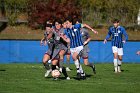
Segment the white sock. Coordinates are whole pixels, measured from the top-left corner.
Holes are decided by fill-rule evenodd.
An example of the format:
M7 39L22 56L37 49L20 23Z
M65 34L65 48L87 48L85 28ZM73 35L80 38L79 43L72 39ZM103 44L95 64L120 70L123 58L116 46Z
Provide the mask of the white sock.
M118 70L117 71L118 67L117 69L118 65L117 59L114 59L114 67L116 73Z
M118 60L118 72L121 72L121 67L122 61L120 60Z
M84 72L81 65L80 64L80 69L79 67L80 73L84 73Z
M78 59L75 61L74 61L77 71L77 73L80 73L80 64L78 60Z

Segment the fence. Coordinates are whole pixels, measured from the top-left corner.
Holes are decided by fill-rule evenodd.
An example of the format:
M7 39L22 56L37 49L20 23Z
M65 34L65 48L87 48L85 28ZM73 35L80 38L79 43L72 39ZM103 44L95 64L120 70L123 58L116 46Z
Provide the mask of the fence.
M47 46L40 46L40 41L21 40L20 40L0 40L0 63L40 63L44 54L47 50ZM91 41L89 44L90 51L89 56L89 62L102 63L108 63L112 62L113 58L113 56L111 48L111 42L106 43L108 44L103 44L103 41ZM136 63L140 63L140 56L136 55L136 53L139 49L140 51L140 42L127 42L124 46L124 51L123 62ZM72 59L71 58L71 63L73 63Z

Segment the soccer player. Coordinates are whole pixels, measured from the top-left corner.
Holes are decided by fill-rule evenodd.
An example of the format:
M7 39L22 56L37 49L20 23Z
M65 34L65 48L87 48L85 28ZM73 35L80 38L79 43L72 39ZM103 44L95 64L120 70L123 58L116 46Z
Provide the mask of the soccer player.
M73 24L72 19L66 19L67 26L67 30L65 30L65 34L70 40L70 49L72 56L73 59L77 70L77 79L82 79L80 78L85 79L86 79L86 77L81 65L80 66L79 58L79 54L83 49L83 43L81 34L80 30L81 26L81 24L75 24L73 27L72 22ZM93 31L94 31L90 26L89 28Z
M119 20L118 19L114 19L113 24L113 26L109 28L109 31L105 39L104 40L104 44L108 42L107 41L111 36L112 34L112 40L111 41L112 45L112 49L114 56L114 67L115 73L120 72L121 72L122 57L123 55L123 43L124 43L128 40L128 36L126 32L125 28L119 25ZM124 34L124 39L122 38L123 36Z
M43 60L43 64L47 71L46 70L45 77L49 77L48 76L51 71L48 61L51 59L53 51L54 45L54 36L52 26L51 24L47 24L46 26L46 30L44 34L44 37L42 38L40 44L41 42L41 45L45 44L44 45L48 44L48 49L46 53L44 55Z
M71 71L70 66L70 58L71 52L70 51L69 44L67 44L68 50L67 48L66 57L66 71ZM62 28L63 30L64 31L67 29L65 20L62 25L64 27Z
M69 39L64 36L63 32L64 32L61 28L62 24L61 26L62 23L61 20L55 20L54 35L55 33L55 47L53 52L52 60L52 70L55 70L56 69L56 65L57 65L59 61L60 72L62 72L68 81L70 79L67 74L65 67L63 66L64 56L65 52L66 54L67 48L67 43L71 42L70 41ZM56 57L54 56L58 56L58 54L60 58L58 59L53 59L54 58Z
M80 29L82 36L82 37L84 44L84 48L80 53L80 57L82 57L84 61L84 63L87 67L88 66L92 68L94 74L96 74L95 65L92 64L94 63L89 63L88 60L88 56L89 50L88 43L90 42L91 38L86 28L81 28L81 31Z

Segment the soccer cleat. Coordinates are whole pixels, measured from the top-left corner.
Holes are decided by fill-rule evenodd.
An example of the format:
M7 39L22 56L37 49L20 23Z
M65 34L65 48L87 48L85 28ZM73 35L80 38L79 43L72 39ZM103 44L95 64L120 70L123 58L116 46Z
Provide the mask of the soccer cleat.
M93 66L92 70L93 68L93 73L96 74L96 69L94 64Z
M45 78L46 76L47 78L52 70L50 69L51 70L47 70L45 74Z
M70 77L67 77L66 80L70 80Z
M66 71L71 71L69 67L66 67Z
M81 78L81 74L79 73L77 73L77 79L80 80Z
M86 79L86 76L81 76L81 79L84 80Z

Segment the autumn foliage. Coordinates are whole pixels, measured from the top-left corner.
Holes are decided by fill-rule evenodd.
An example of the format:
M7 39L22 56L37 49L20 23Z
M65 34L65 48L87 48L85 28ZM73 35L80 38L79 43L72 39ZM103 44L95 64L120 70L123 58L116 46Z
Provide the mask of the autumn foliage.
M81 11L83 10L78 7L81 5L76 5L78 4L74 1L76 0L30 0L30 2L28 4L28 10L29 20L28 18L29 22L29 25L33 28L39 28L37 27L42 26L49 20L53 22L55 19L59 19L63 20L68 17L77 18L81 18L82 16Z

